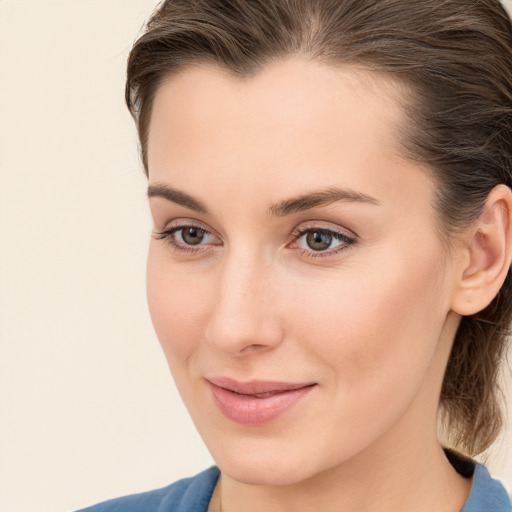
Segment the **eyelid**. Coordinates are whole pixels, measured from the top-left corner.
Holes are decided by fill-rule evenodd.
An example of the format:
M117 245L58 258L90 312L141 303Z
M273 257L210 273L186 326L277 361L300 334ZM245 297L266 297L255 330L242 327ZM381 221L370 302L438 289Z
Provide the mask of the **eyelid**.
M200 220L192 218L186 217L177 217L162 223L162 231L171 229L175 227L185 226L189 226L189 225L203 229L206 231L211 231L210 227Z
M355 239L359 238L357 234L353 231L347 228L342 227L334 224L330 222L322 221L317 221L314 220L301 223L294 228L292 234L294 236L308 232L315 229L334 233L350 239Z
M166 232L173 230L177 231L181 228L192 227L200 229L213 236L220 240L221 238L219 234L213 229L210 226L199 220L185 217L180 217L165 223L164 228L156 230L161 233Z

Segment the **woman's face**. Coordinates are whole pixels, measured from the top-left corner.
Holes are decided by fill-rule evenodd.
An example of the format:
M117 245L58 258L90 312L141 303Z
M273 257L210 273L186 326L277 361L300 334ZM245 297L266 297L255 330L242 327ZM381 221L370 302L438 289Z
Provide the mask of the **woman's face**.
M163 84L156 95L149 133L149 192L154 231L149 250L147 279L149 306L155 328L180 392L196 426L221 470L236 480L249 483L291 484L358 460L378 460L379 456L435 439L436 412L441 381L457 321L450 309L453 269L440 242L433 209L433 182L419 165L401 157L397 132L405 126L397 89L383 79L350 68L336 69L295 59L272 64L252 78L240 80L209 64L187 68Z

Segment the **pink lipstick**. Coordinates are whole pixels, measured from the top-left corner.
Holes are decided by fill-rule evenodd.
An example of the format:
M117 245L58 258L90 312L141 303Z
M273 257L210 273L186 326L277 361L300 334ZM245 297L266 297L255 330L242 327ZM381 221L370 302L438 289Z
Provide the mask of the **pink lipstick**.
M237 423L247 425L256 425L266 423L276 419L296 404L310 392L316 383L290 383L270 381L252 381L245 383L239 382L229 378L220 377L207 379L211 389L214 401L222 413L229 419Z

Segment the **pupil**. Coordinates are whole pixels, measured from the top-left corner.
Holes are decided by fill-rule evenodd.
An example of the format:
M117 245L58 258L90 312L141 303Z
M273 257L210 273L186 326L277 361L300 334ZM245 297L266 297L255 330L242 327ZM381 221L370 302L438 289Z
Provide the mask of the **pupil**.
M205 234L203 230L191 227L183 230L182 235L183 240L188 244L195 245L199 244L203 239Z
M326 233L319 232L318 231L308 233L307 238L307 243L310 248L316 251L320 251L323 250L328 249L332 242L332 236Z

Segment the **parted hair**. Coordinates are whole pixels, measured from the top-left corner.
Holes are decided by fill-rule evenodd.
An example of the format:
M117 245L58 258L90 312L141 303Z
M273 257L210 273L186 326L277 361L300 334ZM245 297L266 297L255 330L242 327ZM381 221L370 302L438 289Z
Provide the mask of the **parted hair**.
M163 81L186 66L195 63L215 63L240 78L251 77L271 62L294 55L333 66L353 65L390 78L404 90L402 105L408 118L399 135L404 155L422 164L433 175L436 185L435 208L442 237L448 241L477 219L492 188L499 184L512 185L512 28L510 18L498 0L166 0L157 7L131 51L127 67L126 102L138 128L142 163L148 174L147 138L154 95ZM476 314L462 318L446 368L440 399L440 414L443 442L470 455L481 453L495 441L503 425L499 380L502 364L506 357L512 313L512 279L509 271L501 290L488 307Z

